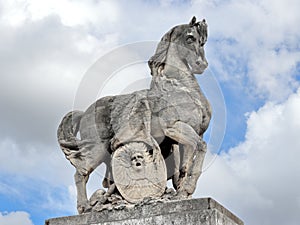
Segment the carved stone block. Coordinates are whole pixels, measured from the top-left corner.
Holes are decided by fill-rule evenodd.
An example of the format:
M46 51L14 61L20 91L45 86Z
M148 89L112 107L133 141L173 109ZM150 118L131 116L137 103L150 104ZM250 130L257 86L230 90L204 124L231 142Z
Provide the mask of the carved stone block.
M76 216L74 216L50 219L45 222L45 225L121 225L119 224L128 225L184 225L243 225L244 223L236 216L213 199L209 198L202 198L200 199L194 199L174 201L163 203L153 203L149 205L139 205L131 209L115 210L107 210L100 212L87 213Z

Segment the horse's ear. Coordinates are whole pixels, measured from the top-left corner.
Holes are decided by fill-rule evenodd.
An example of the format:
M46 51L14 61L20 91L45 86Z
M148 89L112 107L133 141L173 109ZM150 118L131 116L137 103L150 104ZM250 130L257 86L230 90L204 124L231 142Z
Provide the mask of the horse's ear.
M194 15L189 24L191 26L195 25L196 21L196 17Z

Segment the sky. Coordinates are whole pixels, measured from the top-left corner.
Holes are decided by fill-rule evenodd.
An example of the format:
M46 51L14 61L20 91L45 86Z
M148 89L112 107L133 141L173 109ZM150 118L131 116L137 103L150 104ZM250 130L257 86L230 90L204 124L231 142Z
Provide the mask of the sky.
M150 72L145 63L163 34L176 25L186 23L195 15L199 21L204 17L208 24L208 40L205 47L209 68L198 80L209 100L213 103L214 117L206 138L209 148L205 162L205 170L198 182L194 198L210 196L237 215L248 225L297 225L300 219L300 168L299 164L300 152L300 42L299 15L300 2L296 0L239 0L192 0L188 1L170 0L121 1L109 0L58 0L2 0L0 4L0 114L0 225L43 225L45 219L76 214L76 191L73 179L75 170L65 158L57 143L56 131L62 117L73 109L85 110L97 97L137 90L149 84ZM99 187L103 177L103 166L92 175L88 188L89 194ZM134 49L138 44L139 56L130 53L127 47ZM96 81L101 82L94 86L92 77L95 70L98 75ZM108 65L113 66L113 74L105 74ZM126 60L120 63L115 57L122 56L123 52Z

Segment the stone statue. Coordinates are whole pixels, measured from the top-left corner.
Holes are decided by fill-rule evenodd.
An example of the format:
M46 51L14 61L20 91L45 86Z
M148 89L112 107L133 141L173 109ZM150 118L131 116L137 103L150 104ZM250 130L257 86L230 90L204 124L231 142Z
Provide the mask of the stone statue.
M194 74L202 74L208 65L204 52L204 45L207 39L207 25L204 19L198 23L194 16L189 24L179 25L173 28L163 36L154 54L148 63L151 70L152 80L150 88L145 90L137 91L131 94L103 97L91 105L85 112L77 111L69 112L62 120L59 126L57 135L59 144L66 157L76 169L75 178L77 190L77 209L80 214L92 210L99 210L115 206L122 207L127 204L137 204L146 199L155 199L162 198L169 193L173 193L172 197L179 199L189 197L194 193L198 179L201 174L203 162L206 151L206 144L203 139L203 134L208 128L211 117L211 106L201 91ZM86 184L90 174L102 163L106 164L106 175L103 181L103 187L108 189L96 191L88 201L86 191ZM175 191L166 188L167 179L172 179Z

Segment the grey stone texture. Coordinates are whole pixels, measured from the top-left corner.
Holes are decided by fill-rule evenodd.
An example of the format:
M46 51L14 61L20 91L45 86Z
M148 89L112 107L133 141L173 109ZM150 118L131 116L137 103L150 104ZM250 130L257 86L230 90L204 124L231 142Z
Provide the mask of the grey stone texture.
M85 213L80 215L50 219L45 222L45 225L141 225L145 224L150 225L222 225L243 225L244 223L236 216L213 199L209 198L203 198L199 199L191 199L161 203L158 202L147 205L137 205L133 208L129 209L128 208L121 210L107 210L100 212Z
M195 191L197 182L202 172L203 163L207 148L203 136L209 125L212 112L210 105L199 85L195 75L203 73L208 65L205 55L204 46L207 39L207 25L205 19L198 22L194 16L189 23L175 26L162 37L154 54L148 62L151 72L152 80L149 89L141 90L126 95L108 96L99 99L88 107L85 111L72 111L65 115L58 128L57 135L59 144L66 157L76 169L75 178L77 193L77 207L79 214L96 210L103 210L105 205L108 209L114 204L110 201L112 195L121 194L119 202L138 203L149 197L159 198L163 196L167 180L172 179L177 199L183 199L190 198ZM108 190L98 190L91 200L87 198L86 187L90 174L102 163L106 164L106 173L102 186ZM100 77L102 71L98 71Z

